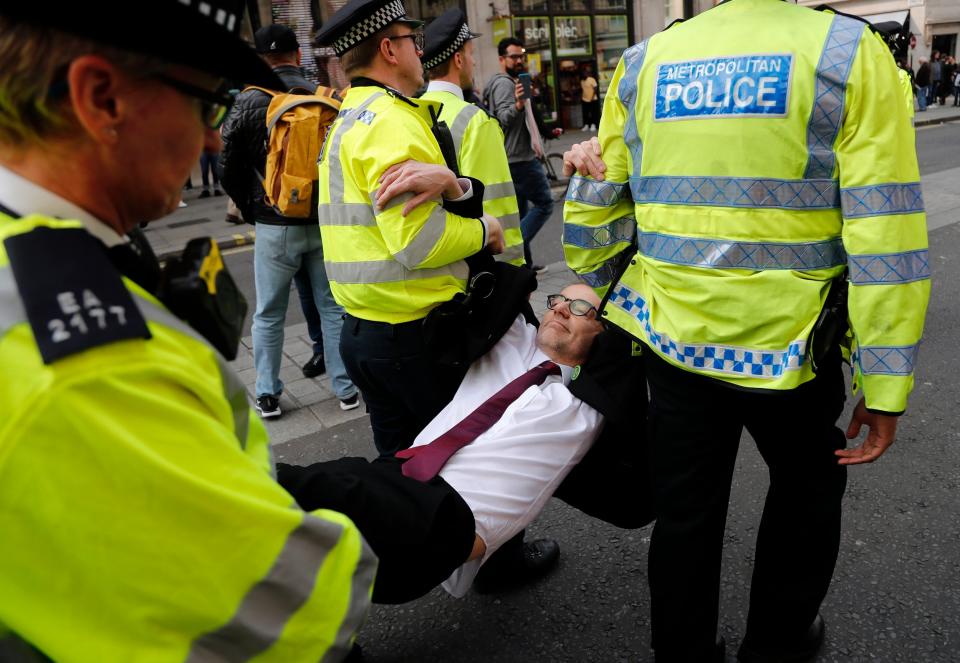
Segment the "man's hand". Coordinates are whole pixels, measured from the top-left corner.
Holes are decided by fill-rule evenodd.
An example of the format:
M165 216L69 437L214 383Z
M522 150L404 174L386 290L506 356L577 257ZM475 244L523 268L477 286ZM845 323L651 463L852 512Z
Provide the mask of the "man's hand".
M515 96L516 100L515 105L517 110L521 110L524 105L524 87L521 82L516 82L515 87Z
M570 177L576 172L583 176L589 176L598 181L604 180L606 167L601 158L601 147L597 136L575 145L563 155L563 177Z
M409 160L389 167L379 179L380 187L377 193L375 204L378 210L382 210L390 200L397 196L408 193L416 194L403 206L402 215L406 216L415 208L426 201L442 197L452 200L460 197L463 193L455 174L445 166Z
M505 240L502 227L497 218L485 213L483 218L487 231L487 241L485 247L491 254L497 255L503 252L505 248Z
M897 416L869 412L865 406L865 402L862 397L856 406L846 433L847 439L854 439L860 434L861 428L864 424L868 426L869 431L863 443L855 448L836 450L835 454L840 457L839 465L852 465L872 462L881 456L890 446L894 442L897 424Z

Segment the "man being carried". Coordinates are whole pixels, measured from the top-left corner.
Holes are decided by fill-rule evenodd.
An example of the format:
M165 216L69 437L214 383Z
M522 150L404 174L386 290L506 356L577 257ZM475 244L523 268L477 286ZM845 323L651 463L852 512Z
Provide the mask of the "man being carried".
M602 427L602 415L567 389L576 367L585 363L595 338L603 329L596 316L600 300L590 287L577 283L548 298L548 310L539 329L521 314L495 347L471 366L452 401L418 435L413 447L394 458L381 457L369 464L363 458L347 458L305 467L278 465L278 478L305 509L326 508L341 510L352 518L379 557L380 563L373 601L392 603L414 600L445 580L444 587L455 597L465 594L478 570L499 547L528 525L541 511L549 497L592 445Z

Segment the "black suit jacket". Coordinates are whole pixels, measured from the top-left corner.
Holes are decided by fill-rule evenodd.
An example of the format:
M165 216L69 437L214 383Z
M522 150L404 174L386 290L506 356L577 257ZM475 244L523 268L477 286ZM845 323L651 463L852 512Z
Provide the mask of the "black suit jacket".
M574 468L556 491L555 496L587 514L623 528L640 528L654 519L649 477L648 447L646 441L647 386L641 356L631 357L632 339L616 329L607 329L596 338L588 359L570 384L570 392L602 413L605 418L605 426L600 436L578 465Z

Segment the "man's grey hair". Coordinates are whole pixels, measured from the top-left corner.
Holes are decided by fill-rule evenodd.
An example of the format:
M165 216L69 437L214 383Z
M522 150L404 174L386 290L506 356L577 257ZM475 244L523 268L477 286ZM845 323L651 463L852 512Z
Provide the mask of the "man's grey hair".
M69 90L66 85L67 70L71 61L84 55L95 54L102 56L124 71L138 75L148 75L163 68L164 63L156 59L120 50L49 28L18 23L0 16L0 144L21 147L39 144L50 138L71 133L77 126L68 102Z

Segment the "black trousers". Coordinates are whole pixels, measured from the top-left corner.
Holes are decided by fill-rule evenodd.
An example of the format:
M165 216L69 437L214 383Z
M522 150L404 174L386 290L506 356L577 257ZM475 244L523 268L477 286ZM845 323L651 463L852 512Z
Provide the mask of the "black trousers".
M282 464L277 465L277 479L304 510L310 511L321 508L337 511L349 516L379 559L372 599L378 603L403 603L421 597L442 582L470 556L475 538L475 522L472 512L457 492L439 476L425 483L401 474L399 459L378 458L372 462L354 456L302 467Z
M421 320L396 325L362 320L347 314L341 335L340 350L348 375L361 392L370 416L375 444L381 456L391 456L400 450L410 447L417 435L452 399L468 367L456 368L441 365L432 360L424 346Z
M833 452L845 446L845 434L835 425L844 404L845 390L839 358L826 364L815 379L795 389L782 392L736 389L722 382L676 368L649 351L645 361L651 396L648 421L656 523L653 531L649 561L653 642L657 661L712 661L716 637L722 545L732 477L742 429L747 428L769 469L770 481L757 538L746 637L753 643L775 647L799 638L815 617L829 586L839 550L842 496L846 485L846 469L838 464Z

